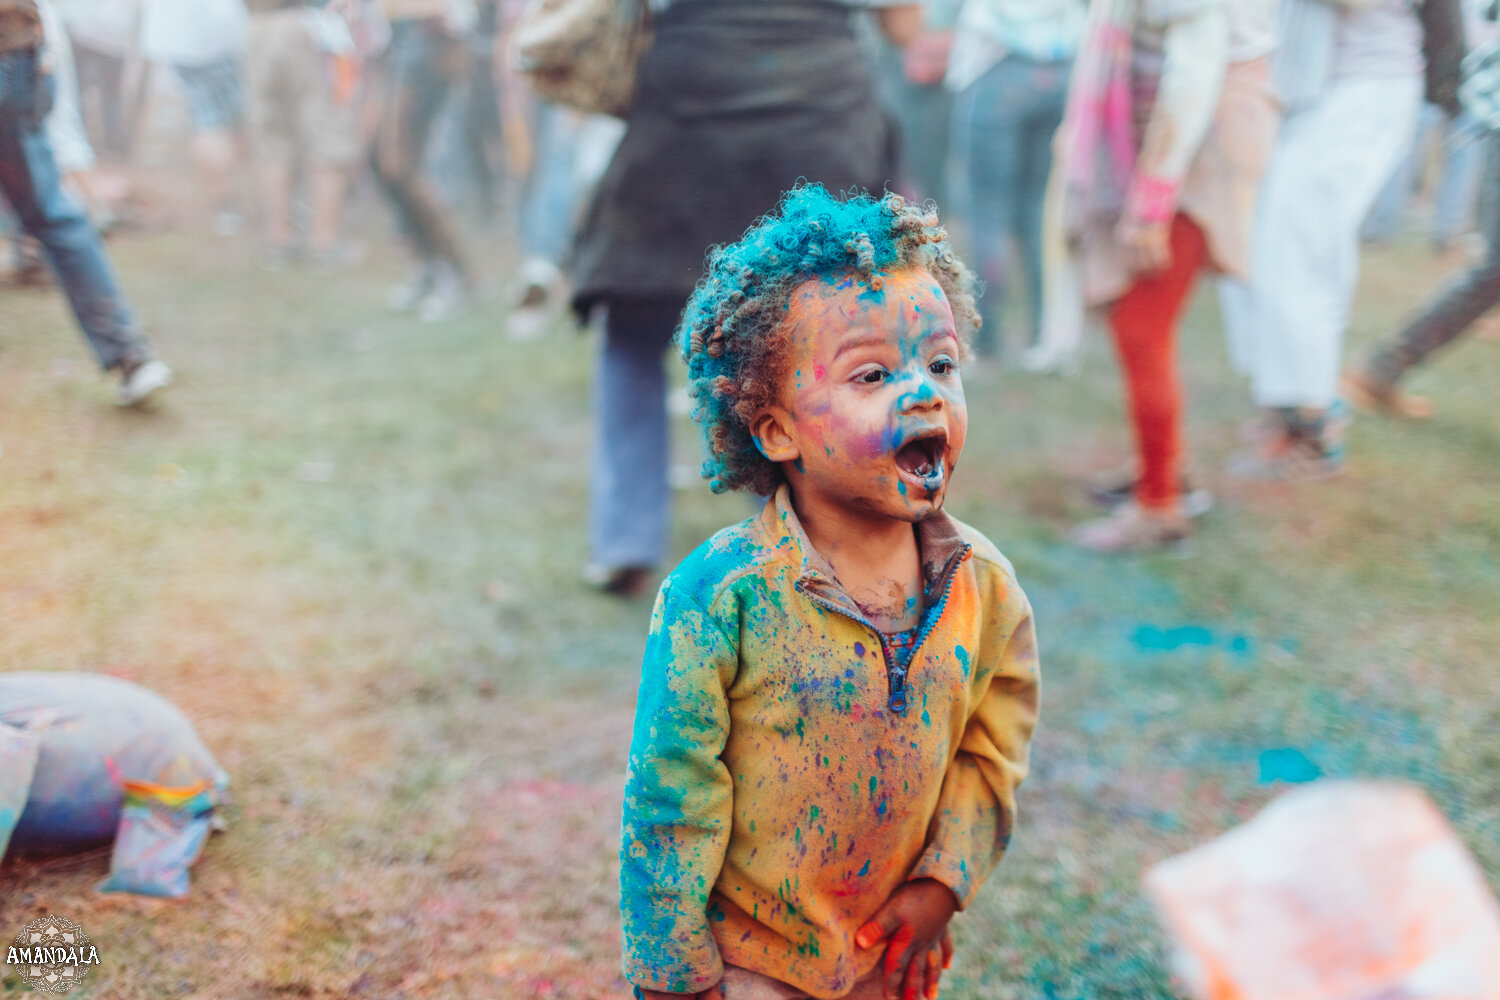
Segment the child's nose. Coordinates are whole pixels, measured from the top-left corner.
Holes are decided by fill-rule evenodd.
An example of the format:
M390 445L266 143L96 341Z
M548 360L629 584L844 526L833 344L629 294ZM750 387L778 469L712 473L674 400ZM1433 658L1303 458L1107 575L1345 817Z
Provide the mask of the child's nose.
M898 408L904 413L925 409L937 408L943 405L944 397L932 378L925 373L915 374L908 377L904 390L898 398Z

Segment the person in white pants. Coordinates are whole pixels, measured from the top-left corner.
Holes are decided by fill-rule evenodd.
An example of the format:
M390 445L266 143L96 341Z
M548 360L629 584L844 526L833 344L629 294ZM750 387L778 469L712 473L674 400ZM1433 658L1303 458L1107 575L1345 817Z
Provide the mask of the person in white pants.
M1339 7L1314 0L1288 0L1283 10L1283 46L1275 73L1287 111L1261 190L1248 281L1225 280L1219 290L1232 359L1250 378L1253 401L1266 412L1254 447L1231 460L1231 472L1263 480L1312 478L1337 472L1342 465L1342 409L1337 400L1343 339L1357 280L1360 248L1359 229L1377 195L1410 144L1424 93L1423 28L1405 0L1373 0L1359 7Z

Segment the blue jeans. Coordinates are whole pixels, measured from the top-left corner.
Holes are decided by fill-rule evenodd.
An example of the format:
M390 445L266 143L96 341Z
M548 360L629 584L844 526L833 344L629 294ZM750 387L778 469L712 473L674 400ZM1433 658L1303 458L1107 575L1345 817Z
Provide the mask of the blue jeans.
M1434 196L1431 238L1440 249L1467 231L1473 219L1483 155L1481 142L1472 119L1466 112L1451 120L1442 109L1432 104L1424 104L1411 150L1380 194L1362 230L1363 239L1376 242L1389 241L1399 224L1411 196L1428 147L1434 135L1440 139L1442 147L1441 170Z
M0 192L10 204L23 230L39 240L75 315L104 370L149 359L153 353L120 290L98 233L82 208L62 190L60 175L42 126L55 81L38 75L36 51L27 49L0 55Z
M575 176L574 153L582 120L572 111L538 98L535 103L535 147L534 160L525 182L520 215L521 235L525 254L561 266L572 239L576 202L580 194Z
M594 383L595 434L590 475L589 561L608 570L658 566L666 556L670 499L668 479L669 426L665 395L667 383L663 360L684 303L675 299L614 300L607 301L599 360Z
M1029 310L1027 345L1035 345L1040 335L1042 272L1041 252L1043 203L1051 162L1051 144L1064 112L1070 64L1066 61L1041 63L1012 53L958 95L954 110L953 136L962 162L966 163L974 265L985 286L979 303L984 323L974 343L981 355L997 351L1005 302L1013 276L1012 241L1019 249Z

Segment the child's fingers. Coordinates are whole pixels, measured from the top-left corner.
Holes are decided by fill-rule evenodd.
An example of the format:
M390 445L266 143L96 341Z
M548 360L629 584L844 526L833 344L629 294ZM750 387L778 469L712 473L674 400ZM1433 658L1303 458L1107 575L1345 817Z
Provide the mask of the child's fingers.
M886 930L878 921L872 920L860 928L855 937L855 945L861 949L869 949L886 937Z
M902 924L891 938L887 946L884 963L884 970L888 979L895 977L899 968L904 967L905 963L903 959L911 944L914 937L914 930L910 925Z
M937 1000L939 993L939 984L942 971L941 967L942 961L939 950L935 947L928 950L925 957L925 970L923 996L924 1000Z
M855 937L855 945L861 949L868 949L898 930L905 923L900 914L888 904L884 905L860 928Z
M951 969L954 955L954 947L950 930L945 927L939 938L939 945L941 952L941 962L943 970Z
M901 1000L920 1000L925 992L925 956L914 951L906 964L902 978Z

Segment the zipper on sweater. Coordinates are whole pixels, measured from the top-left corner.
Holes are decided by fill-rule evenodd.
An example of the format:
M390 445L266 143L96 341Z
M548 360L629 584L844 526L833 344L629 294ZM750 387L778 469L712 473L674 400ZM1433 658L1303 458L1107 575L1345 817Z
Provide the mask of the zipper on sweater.
M888 707L894 714L903 715L907 707L908 667L900 666L888 637L865 617L851 613L848 609L816 594L804 587L802 579L794 584L797 590L816 604L859 624L874 633L880 646L888 680ZM913 646L909 663L914 662L923 643L939 621L946 607L957 567L968 557L972 546L965 544L949 561L940 575L942 586L938 601L929 615L924 612L926 621Z

